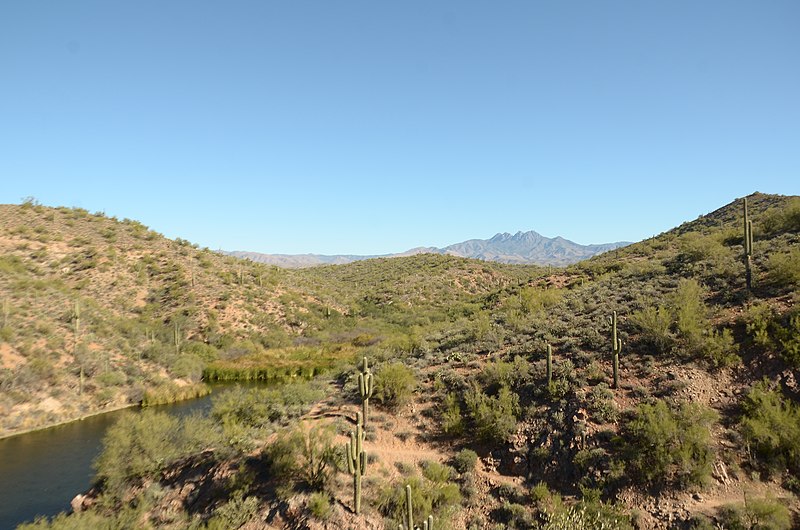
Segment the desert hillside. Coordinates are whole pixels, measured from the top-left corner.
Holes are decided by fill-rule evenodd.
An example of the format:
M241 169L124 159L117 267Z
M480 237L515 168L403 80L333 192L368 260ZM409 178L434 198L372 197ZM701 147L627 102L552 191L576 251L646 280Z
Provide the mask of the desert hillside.
M135 416L110 430L98 465L97 486L74 504L79 513L33 523L25 528L123 527L186 528L394 528L407 523L407 485L417 525L431 515L434 528L793 528L800 522L800 415L797 371L800 366L800 197L753 194L747 198L753 245L745 236L741 199L658 236L564 268L504 265L437 255L422 255L288 271L237 260L159 236L136 222L30 204L0 207L0 292L3 298L1 416L5 433L40 426L152 396L179 396L182 387L202 391L200 378L291 380L274 387L232 392L216 398L210 417L179 420L151 412ZM356 426L363 390L369 397L366 423ZM364 452L349 462L345 445L356 442ZM751 248L751 287L746 285L745 248Z

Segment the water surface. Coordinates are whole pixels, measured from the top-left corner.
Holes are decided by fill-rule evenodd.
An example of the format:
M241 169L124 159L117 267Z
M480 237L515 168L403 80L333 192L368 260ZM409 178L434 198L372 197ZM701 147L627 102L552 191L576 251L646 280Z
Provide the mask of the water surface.
M60 512L70 510L70 500L91 487L93 474L92 463L100 452L103 438L106 429L124 415L140 413L141 409L132 408L107 413L51 428L0 440L0 530L13 529L20 523L31 521L38 515L54 515ZM211 409L211 395L173 404L155 406L150 408L180 416L184 416L196 412L204 414Z

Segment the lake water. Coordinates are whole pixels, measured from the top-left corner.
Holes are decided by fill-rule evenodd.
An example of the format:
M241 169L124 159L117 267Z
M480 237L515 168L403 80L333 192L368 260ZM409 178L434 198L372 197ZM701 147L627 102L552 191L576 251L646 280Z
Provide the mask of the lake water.
M0 440L0 530L13 529L20 523L31 521L38 515L54 515L60 512L70 510L70 500L91 487L93 474L92 463L101 450L103 436L107 428L124 415L141 413L139 408L131 408L90 417L82 420L47 429ZM182 416L196 412L207 413L211 406L211 395L173 404L156 406L151 409Z

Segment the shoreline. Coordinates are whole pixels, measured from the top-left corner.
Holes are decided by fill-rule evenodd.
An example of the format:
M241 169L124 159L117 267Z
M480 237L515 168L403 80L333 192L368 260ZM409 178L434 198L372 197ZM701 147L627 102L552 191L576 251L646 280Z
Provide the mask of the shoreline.
M141 407L141 403L130 403L128 404L115 406L105 409L95 411L75 418L63 420L53 424L16 431L0 435L0 441L22 435L46 430L76 422L89 418L134 407Z

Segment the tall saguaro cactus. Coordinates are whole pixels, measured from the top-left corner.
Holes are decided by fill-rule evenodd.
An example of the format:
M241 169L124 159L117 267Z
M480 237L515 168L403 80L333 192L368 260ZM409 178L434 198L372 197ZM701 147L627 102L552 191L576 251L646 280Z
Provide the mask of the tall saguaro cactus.
M552 347L548 342L547 347L546 364L546 368L547 380L548 386L552 383Z
M618 375L619 371L619 358L622 348L622 340L618 337L617 328L617 312L613 311L610 321L612 332L612 343L613 365L613 388L619 388L619 382Z
M174 323L173 336L173 340L176 352L176 356L180 354L181 338L181 331L177 320L175 320Z
M399 524L399 530L419 530L419 527L415 527L413 520L412 498L411 487L410 485L406 485L406 513L404 519L405 524ZM427 519L423 523L421 530L433 530L433 516L429 515Z
M362 400L362 407L363 423L365 427L368 421L369 407L369 400L372 395L374 386L373 383L373 376L369 369L366 355L363 359L363 366L362 370L358 375L359 394Z
M349 473L353 475L354 481L354 513L359 515L361 504L361 477L365 474L366 468L366 455L363 450L364 434L361 413L357 413L357 423L356 430L351 432L351 439L345 447Z
M752 261L753 242L752 221L749 219L747 207L747 199L746 196L743 200L744 228L744 237L743 242L744 250L744 254L743 258L746 272L746 286L749 291L752 286L752 271L751 267Z

